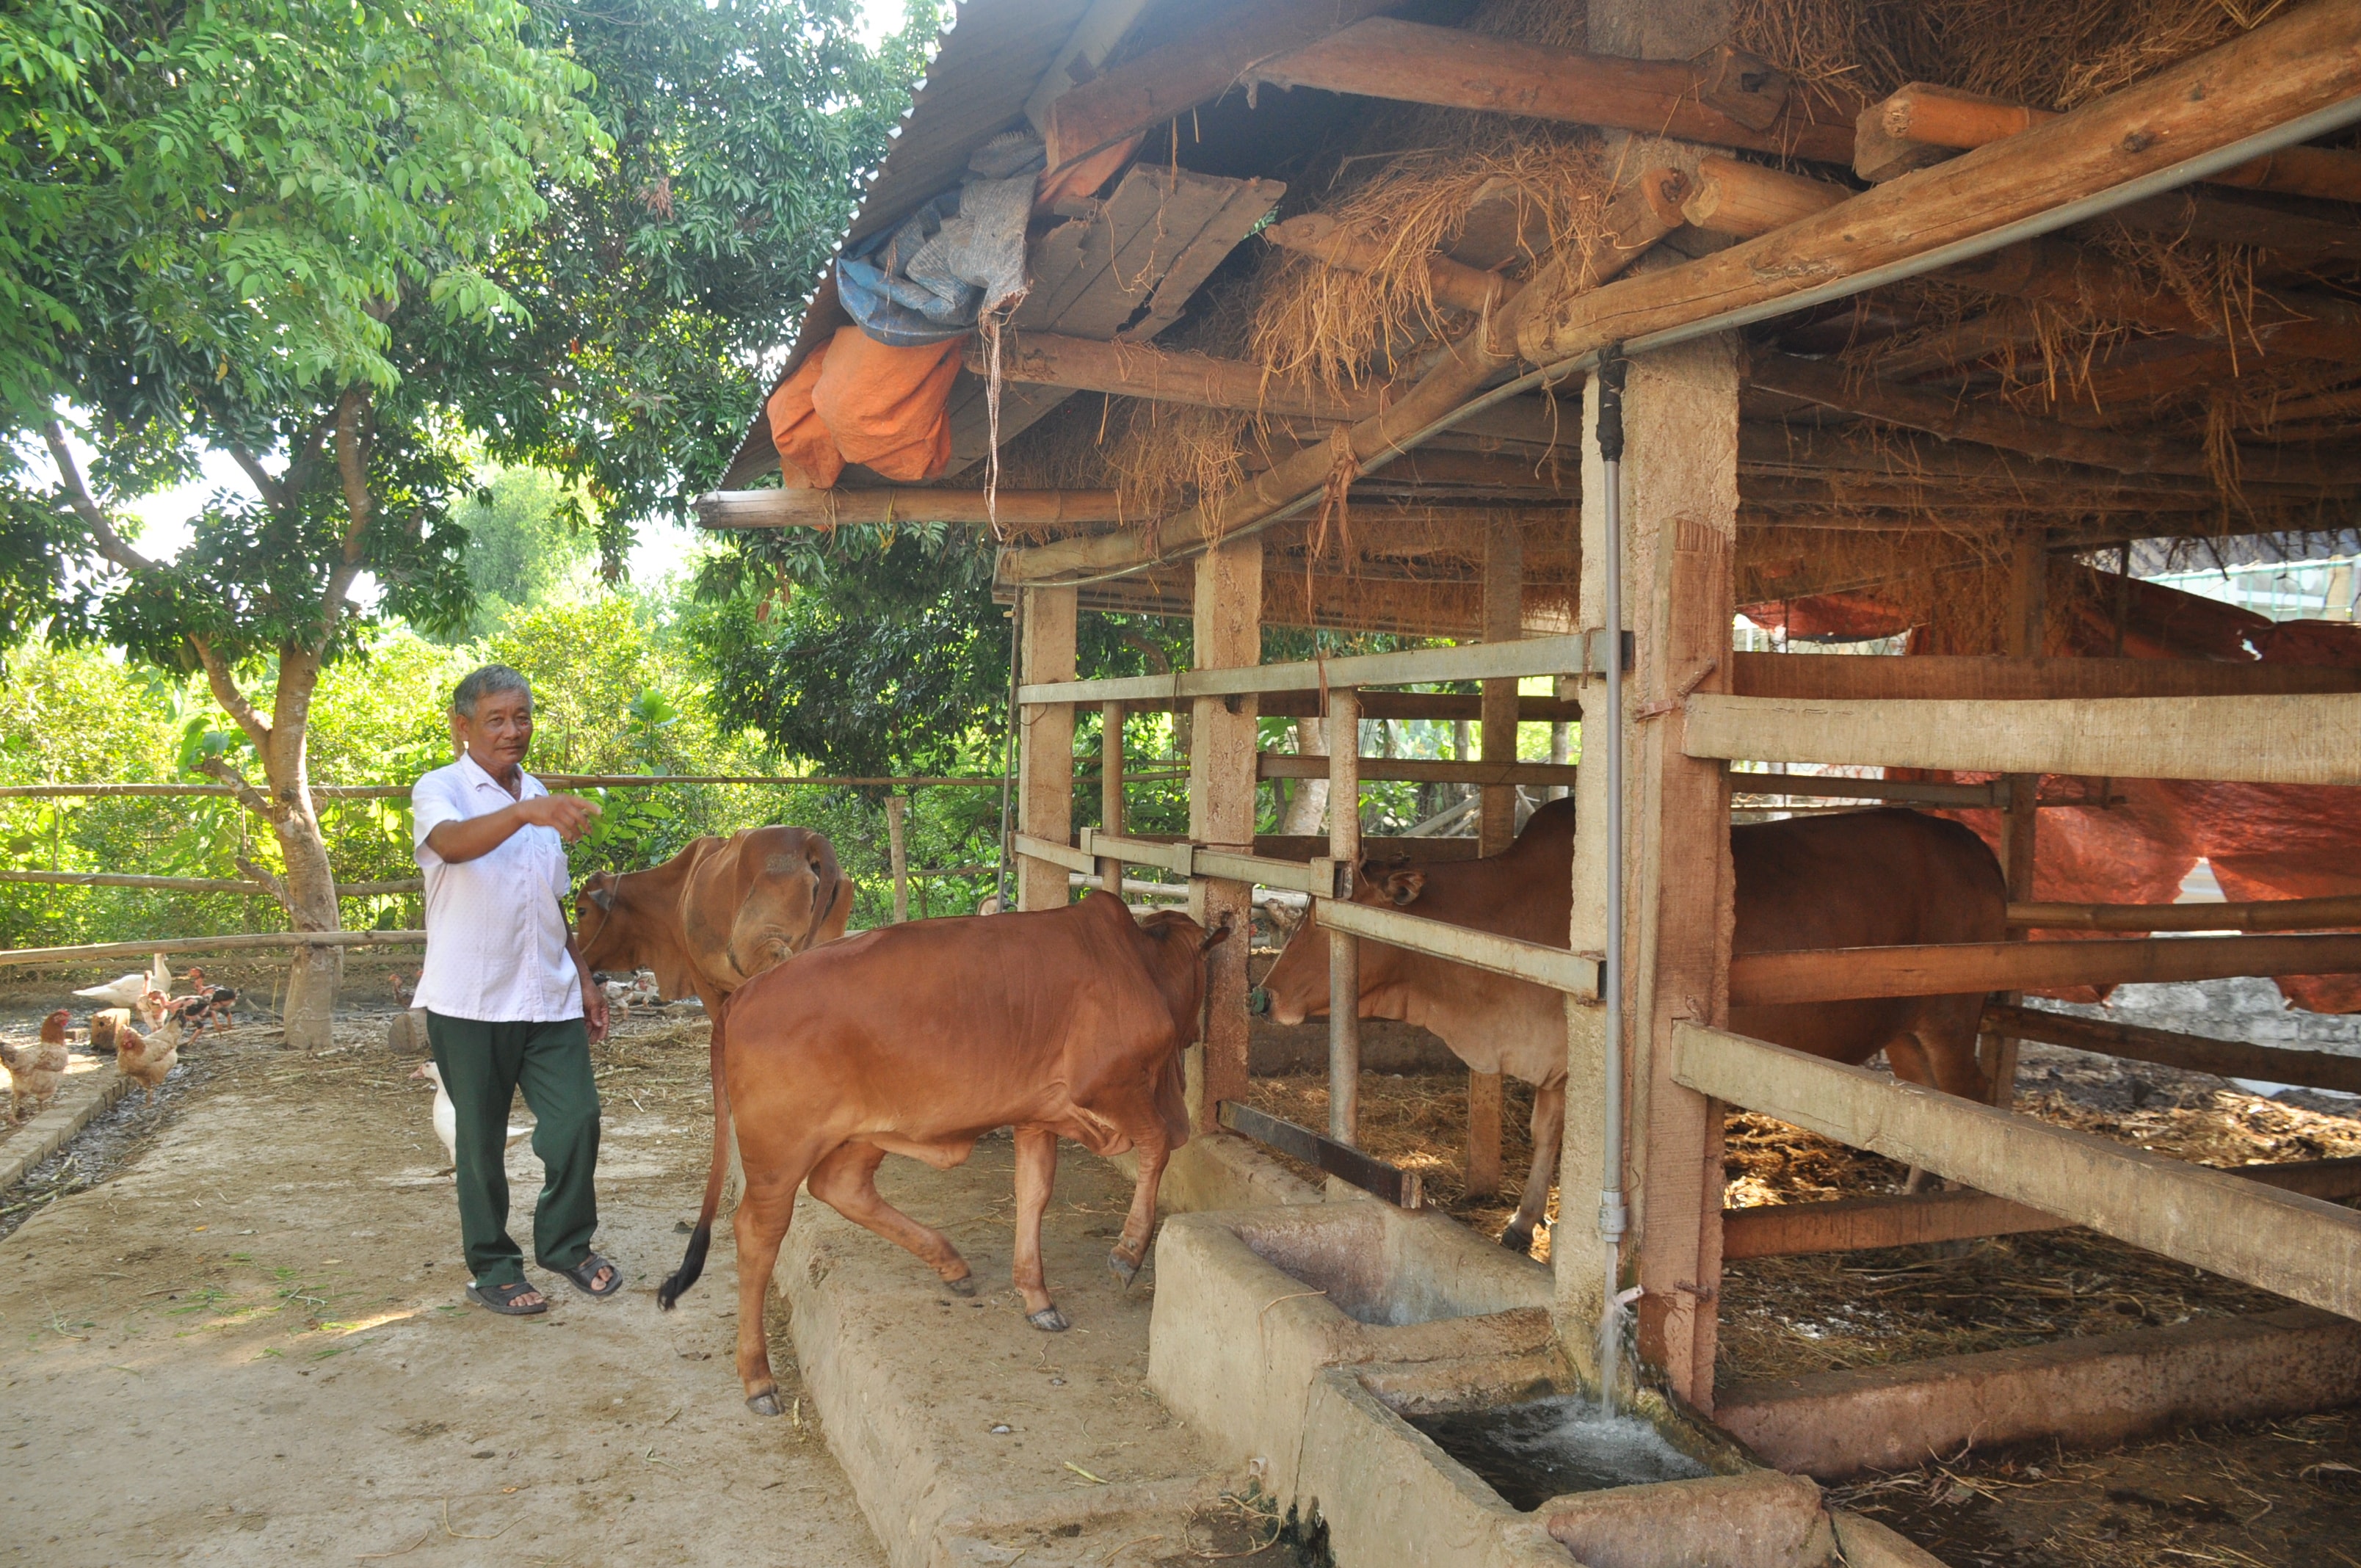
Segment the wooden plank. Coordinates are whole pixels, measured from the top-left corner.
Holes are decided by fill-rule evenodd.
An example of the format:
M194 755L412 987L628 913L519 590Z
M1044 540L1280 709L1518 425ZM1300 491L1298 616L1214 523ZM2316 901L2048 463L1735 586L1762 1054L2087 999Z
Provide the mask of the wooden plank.
M2361 1216L2318 1199L2278 1191L2220 1171L2185 1164L2089 1134L2068 1130L1726 1032L1686 1023L1676 1027L1680 1080L1699 1091L2085 1225L2137 1246L2347 1317L2361 1318Z
M1017 827L1028 838L1065 842L1072 832L1074 706L1071 704L1047 704L1020 710ZM1025 677L1037 682L1071 681L1075 672L1077 609L1072 589L1027 590L1022 609L1021 638ZM1016 908L1026 911L1061 908L1071 901L1064 866L1035 857L1019 855Z
M1048 490L1000 489L992 507L983 490L948 490L917 488L869 489L779 488L708 492L695 499L698 526L717 531L807 527L829 529L846 524L948 523L978 525L989 522L995 506L1002 525L1060 529L1120 522L1124 516L1115 490Z
M1921 82L1908 84L1861 113L1853 169L1861 178L1875 181L1938 161L1957 151L1981 147L2054 121L2059 114L1944 86ZM2214 174L2209 183L2347 203L2361 201L2361 157L2345 150L2298 146Z
M2018 1005L1987 1004L1983 1026L2009 1030L2025 1038L2227 1078L2282 1083L2361 1095L2361 1058L2224 1040Z
M1884 1248L2067 1228L2070 1223L2025 1205L1965 1189L1911 1195L1880 1195L1817 1201L1726 1209L1723 1212L1725 1259ZM2227 1173L2282 1190L2334 1201L2361 1196L2361 1156L2321 1160L2224 1168Z
M1481 698L1474 694L1367 690L1359 695L1363 717L1369 718L1474 720L1481 717ZM1525 695L1518 699L1519 721L1552 724L1579 722L1581 716L1580 703L1570 698ZM1262 693L1259 705L1262 717L1322 717L1323 713L1317 688ZM1134 712L1171 712L1177 706L1168 692L1155 699L1131 699L1125 706Z
M1748 125L1702 101L1705 72L1690 61L1634 60L1554 48L1524 40L1388 19L1366 20L1296 52L1257 60L1248 79L1282 87L1306 86L1343 93L1602 126L1850 165L1853 141L1850 100L1840 104L1799 87L1767 128Z
M1687 704L1689 755L1765 762L1870 764L1955 771L2081 774L2097 777L2211 779L2257 783L2361 784L2361 696L2341 694L2078 701L1818 701L1698 694Z
M1097 872L1097 863L1093 855L1058 839L1019 831L1012 839L1018 855L1039 861L1062 870L1090 875Z
M1299 48L1372 14L1392 8L1400 0L1278 0L1220 16L1212 27L1201 27L1069 91L1046 107L1041 124L1052 170L1180 116L1227 92L1255 60Z
M1748 795L1856 800L1971 808L1990 808L2004 804L2004 790L1998 784L1947 784L1730 771L1731 789Z
M1276 1118L1242 1102L1224 1101L1218 1107L1219 1125L1319 1169L1400 1208L1415 1211L1423 1205L1420 1174L1386 1164L1339 1140Z
M1441 759L1399 759L1367 757L1361 759L1361 777L1367 782L1462 783L1508 791L1518 785L1571 785L1576 778L1576 765L1529 762L1456 762ZM1259 778L1323 778L1329 774L1325 758L1288 753L1262 753L1257 762Z
M1198 1124L1210 1131L1219 1102L1244 1099L1248 1080L1247 1009L1251 883L1192 877L1190 912L1210 931L1227 920L1234 937L1207 953L1205 1036ZM1192 715L1189 822L1190 839L1213 850L1249 856L1256 837L1257 707L1251 695L1235 699L1199 695ZM1263 551L1261 540L1249 538L1214 548L1198 560L1194 570L1192 641L1195 657L1204 667L1253 666L1260 656Z
M2020 700L2252 696L2361 692L2361 670L2257 663L2236 663L2194 659L2070 658L1929 655L1900 657L1807 655L1743 652L1734 653L1734 692L1742 696L1817 699L1949 699Z
M212 937L165 938L0 951L0 968L119 959L144 959L155 953L176 954L266 950L309 947L421 946L427 939L424 931L401 929L301 933L255 933Z
M1524 980L1593 1000L1598 994L1599 960L1596 954L1581 954L1441 922L1385 907L1337 900L1321 905L1318 918L1331 929Z
M1687 264L1642 275L1588 292L1535 301L1532 288L1519 300L1518 352L1530 362L1547 366L1706 319L1778 304L1811 290L1817 297L1881 269L2002 229L2238 142L2361 94L2361 53L2350 46L2361 25L2361 0L2318 0L2046 125L1888 182L1811 218Z
M2361 973L2361 935L2132 938L2022 943L2005 942L1810 949L1743 954L1734 959L1730 977L1733 1004L1762 1005L1890 996L1950 995L1993 991L2047 990L2068 986L2173 982L2259 975Z
M1151 703L1159 699L1202 699L1283 691L1313 691L1341 685L1403 685L1576 673L1601 668L1598 633L1578 633L1499 644L1477 644L1268 664L1246 663L1235 667L1209 666L1167 675L1106 678L1050 686L1033 683L1020 688L1019 703L1120 701Z
M1330 1005L1329 1088L1331 1136L1344 1143L1357 1146L1361 1052L1357 999L1360 992L1357 938L1333 928L1328 931ZM1329 769L1329 862L1342 873L1347 896L1363 851L1358 806L1361 778L1359 749L1360 693L1353 687L1332 689L1325 726ZM1338 1004L1338 999L1354 999L1347 1004Z
M2012 902L2007 908L2009 925L2034 928L2111 931L2134 933L2200 931L2300 931L2361 927L2361 894L2322 898L2168 905Z

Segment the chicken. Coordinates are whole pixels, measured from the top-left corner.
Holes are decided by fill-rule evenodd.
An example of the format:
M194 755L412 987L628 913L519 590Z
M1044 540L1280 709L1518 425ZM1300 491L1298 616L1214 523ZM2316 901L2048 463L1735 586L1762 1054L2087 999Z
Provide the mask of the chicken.
M185 977L192 989L192 995L203 998L204 1004L201 1015L192 1013L191 1022L200 1025L209 1018L216 1031L233 1027L235 1022L233 1010L237 995L233 988L206 982L202 968L192 966Z
M10 1113L12 1120L25 1120L25 1105L29 1102L37 1112L54 1099L68 1066L66 1034L71 1015L67 1009L58 1009L44 1018L37 1044L14 1047L0 1040L0 1065L5 1065L10 1076Z
M127 974L104 985L77 990L72 994L104 1003L109 1006L136 1008L146 1021L154 1022L158 1015L148 1007L147 997L151 991L169 998L173 978L162 953L156 953L148 972Z
M99 1054L115 1054L121 1033L130 1027L132 1014L129 1008L116 1007L95 1012L92 1014L90 1027L90 1045L93 1052Z
M186 1029L192 1002L202 1006L202 998L184 998L176 1003L152 991L148 994L163 1019L149 1035L143 1036L126 1024L118 1031L116 1058L118 1070L146 1089L148 1104L153 1104L156 1092L177 1064L179 1047Z
M429 1061L419 1066L410 1077L416 1079L425 1079L434 1084L435 1097L432 1111L432 1121L434 1132L445 1149L452 1169L456 1170L456 1108L444 1084L438 1065ZM532 1127L511 1124L506 1129L505 1146L511 1146L532 1131Z
M390 981L393 995L398 1006L405 1008L410 1006L415 992L415 984L412 981L406 981L399 970L390 972Z

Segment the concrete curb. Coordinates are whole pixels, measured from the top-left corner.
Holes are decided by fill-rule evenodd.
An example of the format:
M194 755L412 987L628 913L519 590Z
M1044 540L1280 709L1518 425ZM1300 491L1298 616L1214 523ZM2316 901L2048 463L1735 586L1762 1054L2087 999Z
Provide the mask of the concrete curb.
M0 1146L0 1193L13 1188L35 1167L60 1149L94 1118L112 1106L132 1088L132 1080L113 1069L112 1063L98 1059L91 1069L69 1074L54 1102Z

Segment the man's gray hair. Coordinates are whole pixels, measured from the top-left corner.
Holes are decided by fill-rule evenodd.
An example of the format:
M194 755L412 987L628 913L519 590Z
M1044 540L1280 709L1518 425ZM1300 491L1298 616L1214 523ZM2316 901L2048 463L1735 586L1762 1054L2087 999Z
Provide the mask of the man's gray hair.
M529 683L520 672L504 664L493 663L482 667L467 675L456 686L452 700L452 711L470 720L474 719L479 703L483 698L506 692L522 692L530 699L531 694Z

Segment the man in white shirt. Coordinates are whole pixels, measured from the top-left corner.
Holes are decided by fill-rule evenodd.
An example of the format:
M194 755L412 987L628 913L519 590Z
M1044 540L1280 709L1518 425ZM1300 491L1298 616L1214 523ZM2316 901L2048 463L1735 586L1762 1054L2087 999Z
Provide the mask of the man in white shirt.
M588 1048L607 1031L608 1003L580 959L565 912L571 882L563 844L580 838L600 807L577 796L552 795L522 767L533 732L531 689L519 672L496 663L471 673L456 688L450 719L459 761L423 775L412 788L414 855L424 874L425 955L413 1004L426 1010L429 1044L456 1114L456 1177L471 1300L504 1316L544 1313L547 1299L524 1278L521 1251L507 1231L509 1197L505 1168L507 1116L519 1088L537 1118L532 1146L547 1172L534 1212L535 1259L594 1298L610 1298L623 1283L619 1270L589 1248L598 1223L594 1179L600 1112Z

